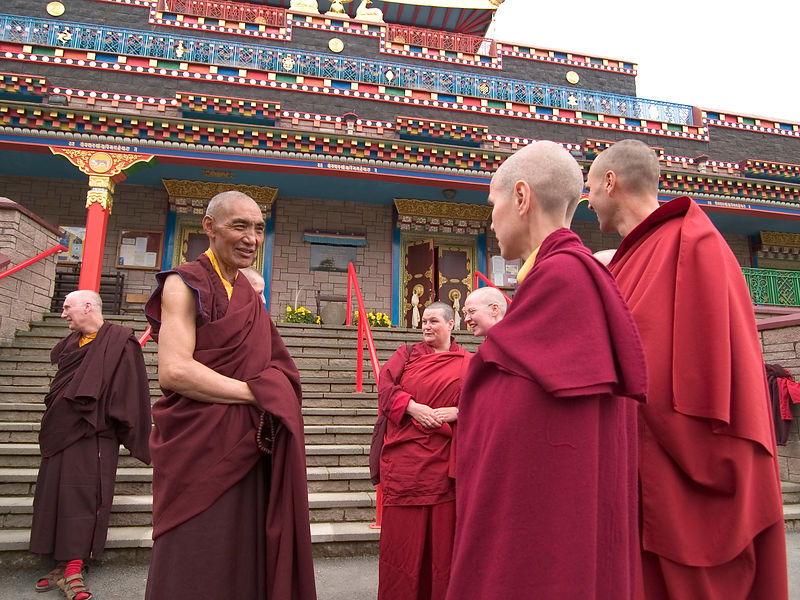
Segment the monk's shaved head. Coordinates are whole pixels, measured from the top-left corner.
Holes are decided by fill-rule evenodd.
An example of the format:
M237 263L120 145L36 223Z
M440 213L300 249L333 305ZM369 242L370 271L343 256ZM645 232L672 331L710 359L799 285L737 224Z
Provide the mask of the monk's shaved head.
M234 190L230 190L218 194L211 198L205 212L206 215L216 218L220 218L221 215L225 214L224 212L229 201L239 199L245 199L254 202L247 194Z
M77 290L68 294L65 299L65 303L69 299L71 303L82 305L90 305L91 312L102 314L102 300L99 294L92 290Z
M593 163L591 169L597 172L599 176L608 171L612 171L617 174L618 184L629 193L647 194L657 192L660 178L660 168L657 156L651 148L639 140L628 139L617 142L599 154Z
M441 312L441 316L443 317L445 321L450 321L455 319L455 315L454 310L452 306L446 303L437 301L432 303L425 308L425 312L432 310L439 311Z
M551 141L538 141L530 144L509 157L498 169L493 177L493 181L501 192L508 190L519 181L525 181L544 210L552 215L562 215L569 221L572 217L578 204L583 188L583 174L576 160L560 145Z
M501 316L505 315L507 308L507 302L501 291L488 285L487 287L479 288L469 294L465 303L465 308L474 301L474 302L486 305L497 304L499 308Z

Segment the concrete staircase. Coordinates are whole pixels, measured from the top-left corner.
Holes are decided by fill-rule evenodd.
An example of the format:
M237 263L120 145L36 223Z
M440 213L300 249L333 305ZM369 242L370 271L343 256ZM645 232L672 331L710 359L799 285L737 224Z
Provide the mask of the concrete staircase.
M369 480L368 456L372 430L377 414L377 397L369 359L364 361L364 393L355 393L356 328L279 324L281 334L301 373L311 527L315 554L321 556L376 553L379 530L368 527L375 519L375 489ZM25 563L32 516L32 500L40 458L37 439L45 395L56 369L48 363L50 348L69 331L57 315L48 315L43 321L32 324L29 332L19 332L11 344L0 348L0 564ZM111 514L107 550L120 553L141 552L151 546L152 469L129 456L121 447L114 503ZM419 331L399 329L377 329L373 332L381 364L401 345L422 340ZM149 341L144 348L152 401L158 398L156 345ZM138 334L148 326L143 316L109 316L110 321L127 324ZM478 346L471 335L459 334L459 342L472 351Z
M347 555L376 552L379 531L369 527L375 517L375 490L369 480L368 456L371 433L377 413L377 398L369 360L364 362L365 393L355 394L356 329L280 324L280 332L301 373L312 541L317 556ZM23 564L32 560L27 548L32 512L32 500L40 457L36 438L44 406L42 401L55 370L49 363L49 350L69 330L56 315L50 315L26 332L20 332L11 345L0 347L0 565ZM144 561L151 543L152 469L131 458L122 448L107 544L108 554L138 555ZM402 344L418 342L421 337L418 331L399 329L377 329L373 332L381 364ZM782 483L786 529L800 531L800 484ZM156 345L149 341L144 348L153 402L160 396L156 372ZM112 317L108 320L125 323L139 333L147 327L143 317ZM472 351L478 347L472 335L458 334L459 344Z

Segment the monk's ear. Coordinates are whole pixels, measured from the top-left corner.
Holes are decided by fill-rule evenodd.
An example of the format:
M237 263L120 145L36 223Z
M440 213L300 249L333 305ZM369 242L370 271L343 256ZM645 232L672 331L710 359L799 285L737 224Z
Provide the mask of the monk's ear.
M603 187L605 188L605 192L609 194L615 190L617 182L617 176L615 172L611 170L607 170L603 178Z
M531 195L532 195L530 187L526 181L517 181L514 186L513 191L513 197L514 205L520 217L525 215L531 210Z
M202 227L205 234L211 237L213 233L213 219L210 215L205 215L202 220Z

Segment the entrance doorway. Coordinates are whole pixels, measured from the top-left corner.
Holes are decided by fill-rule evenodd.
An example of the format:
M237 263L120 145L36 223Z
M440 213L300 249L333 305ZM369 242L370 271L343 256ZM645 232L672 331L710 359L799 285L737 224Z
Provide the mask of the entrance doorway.
M423 309L433 302L440 301L452 305L456 311L456 328L466 330L462 311L465 298L472 290L472 280L475 269L477 253L477 239L473 236L440 236L405 234L401 239L403 274L400 299L402 325L409 328L419 328Z

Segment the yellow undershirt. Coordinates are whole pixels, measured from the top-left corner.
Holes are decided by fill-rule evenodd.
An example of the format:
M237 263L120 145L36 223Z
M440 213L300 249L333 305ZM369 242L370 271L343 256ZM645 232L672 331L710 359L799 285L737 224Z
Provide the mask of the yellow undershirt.
M222 274L218 263L216 258L213 253L210 247L203 253L208 257L210 261L212 266L219 277L224 287L227 294L229 301L231 298L233 290L233 286ZM238 277L238 270L235 277Z
M516 277L518 283L521 283L533 267L537 256L541 246L538 246L533 252L526 260L519 270Z
M82 347L87 344L91 342L96 338L98 332L94 332L87 335L82 335L79 341L79 347Z

